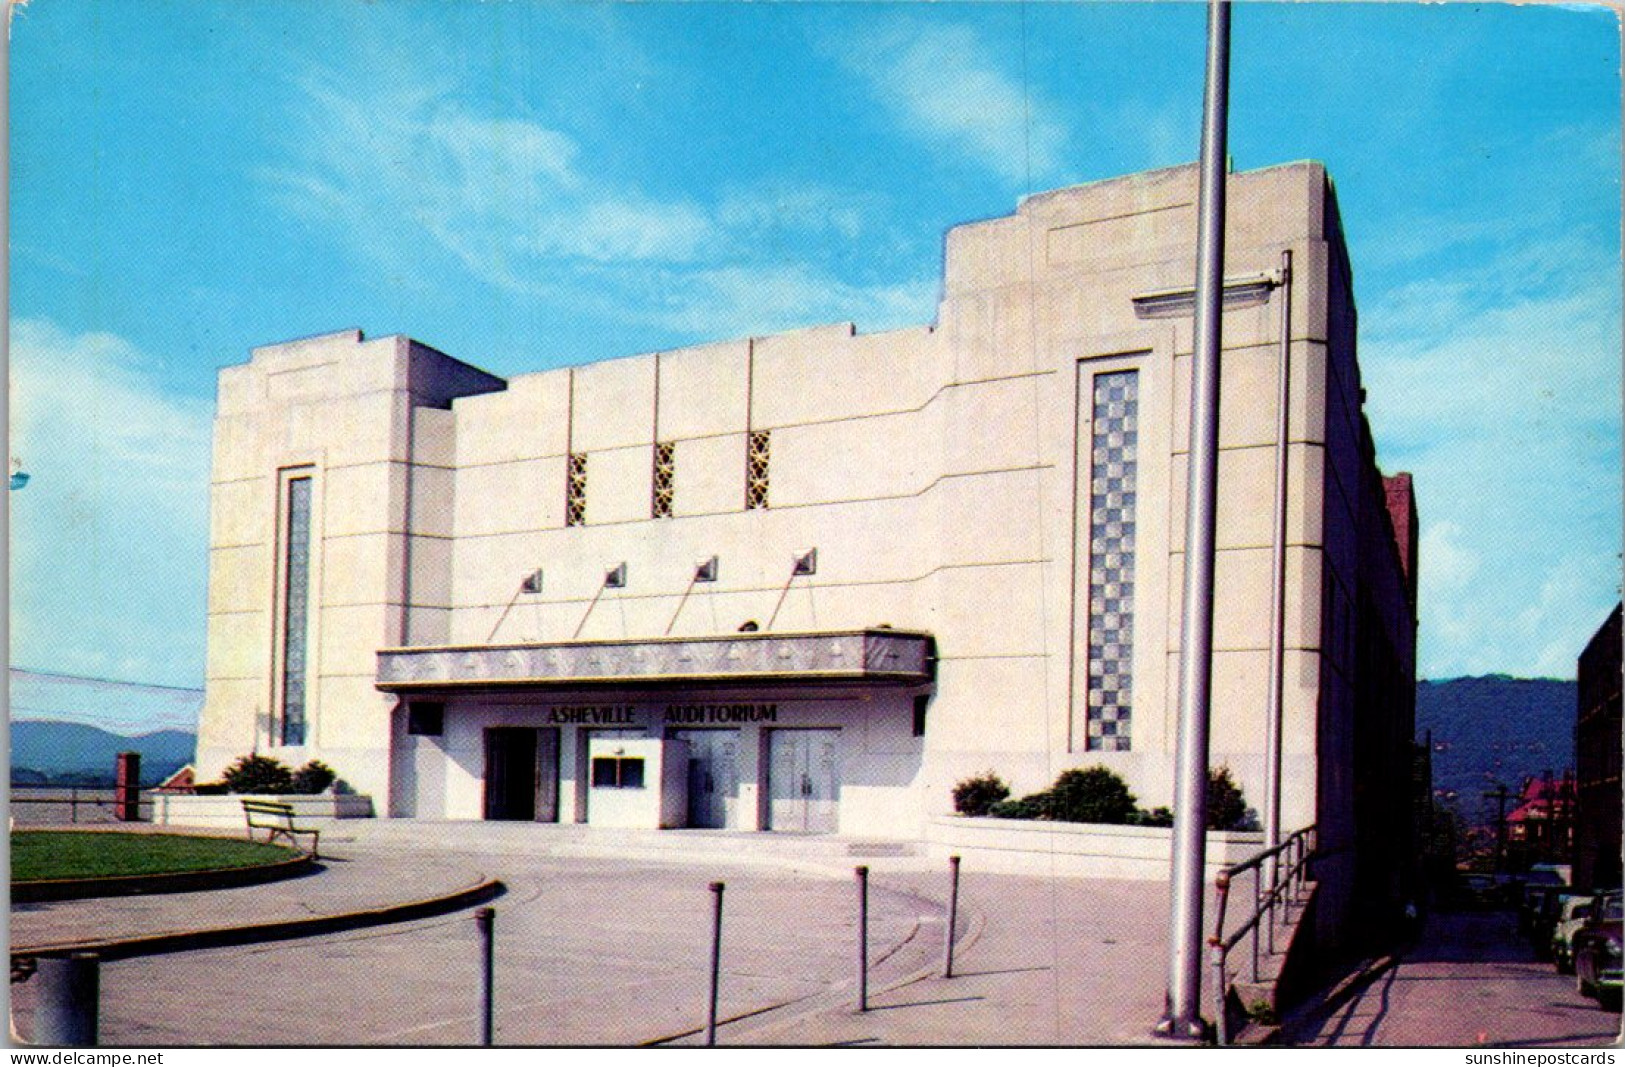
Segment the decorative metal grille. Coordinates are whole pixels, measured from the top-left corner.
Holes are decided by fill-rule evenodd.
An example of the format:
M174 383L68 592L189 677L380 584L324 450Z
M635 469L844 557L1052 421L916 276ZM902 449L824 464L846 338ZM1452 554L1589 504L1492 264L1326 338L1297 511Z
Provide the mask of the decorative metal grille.
M1131 746L1136 484L1137 459L1138 372L1130 370L1097 375L1094 380L1092 422L1087 750L1127 751Z
M585 524L587 501L587 453L571 453L568 458L567 475L566 526L579 526Z
M746 481L746 509L762 509L768 507L770 452L770 431L754 431L749 434L748 443Z
M284 745L303 745L306 732L306 678L312 478L300 477L287 481L286 541L284 565L282 708L279 741Z
M651 518L668 518L672 516L674 497L675 445L672 441L655 444L652 487Z

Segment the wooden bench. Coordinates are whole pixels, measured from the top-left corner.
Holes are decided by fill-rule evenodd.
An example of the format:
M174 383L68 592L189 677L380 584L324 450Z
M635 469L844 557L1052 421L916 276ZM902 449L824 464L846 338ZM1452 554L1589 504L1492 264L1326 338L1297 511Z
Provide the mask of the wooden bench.
M254 829L268 830L267 843L273 842L278 835L285 836L294 847L298 847L296 835L309 835L312 841L311 856L318 859L319 830L296 826L294 822L294 809L292 805L280 802L245 799L241 802L247 825L247 832L250 840L254 840Z

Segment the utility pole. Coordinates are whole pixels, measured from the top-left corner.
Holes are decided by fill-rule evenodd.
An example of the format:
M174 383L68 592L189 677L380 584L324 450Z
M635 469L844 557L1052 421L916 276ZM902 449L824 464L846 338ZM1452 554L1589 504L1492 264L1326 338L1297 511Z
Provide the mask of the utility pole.
M1494 864L1494 873L1502 873L1505 848L1505 832L1506 828L1505 813L1506 802L1510 796L1509 792L1504 784L1499 784L1496 791L1483 794L1486 799L1496 799L1498 804L1497 815L1497 825L1496 848Z
M1219 404L1219 374L1223 282L1230 6L1227 0L1209 0L1207 60L1199 173L1198 234L1185 548L1174 825L1172 839L1168 986L1165 1012L1154 1031L1157 1036L1180 1041L1204 1040L1208 1028L1200 1013L1206 826L1206 788L1208 775Z

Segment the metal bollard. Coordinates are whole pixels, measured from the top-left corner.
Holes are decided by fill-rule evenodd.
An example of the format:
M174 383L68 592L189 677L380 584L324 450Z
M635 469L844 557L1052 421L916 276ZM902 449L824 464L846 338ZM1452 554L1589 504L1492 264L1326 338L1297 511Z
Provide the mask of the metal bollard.
M34 1043L51 1046L88 1046L97 1044L99 1005L99 957L93 953L76 953L64 958L39 957L34 980L39 983L39 1002L35 1017Z
M724 883L719 881L710 884L710 889L713 895L713 916L710 963L710 978L708 1011L706 1033L706 1046L715 1046L718 1008L720 968L720 953Z
M953 977L953 968L961 857L957 854L949 857L950 869L950 892L947 916L945 958L943 975L945 979Z
M868 1009L867 1001L868 985L867 965L868 961L868 881L869 867L859 865L855 870L859 892L858 951L858 1001L857 1010L865 1013Z
M476 924L479 935L481 959L480 1044L486 1048L494 1044L494 908L481 906L475 913Z

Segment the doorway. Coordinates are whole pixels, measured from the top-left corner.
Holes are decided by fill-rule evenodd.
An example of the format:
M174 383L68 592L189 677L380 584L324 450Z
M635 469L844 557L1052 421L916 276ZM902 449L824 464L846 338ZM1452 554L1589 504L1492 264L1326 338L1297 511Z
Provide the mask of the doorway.
M558 822L558 771L559 731L555 728L496 727L485 730L485 816L486 820Z
M838 744L839 729L775 729L767 733L769 745L769 794L768 829L781 832L834 833L838 828L839 789Z
M688 746L687 793L687 823L688 827L731 828L738 826L737 805L739 781L738 767L739 731L730 729L686 729L671 731L672 739L686 742Z

